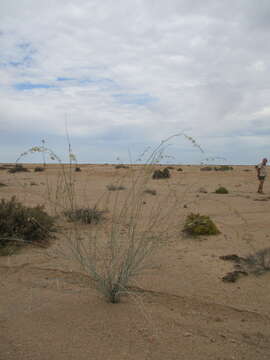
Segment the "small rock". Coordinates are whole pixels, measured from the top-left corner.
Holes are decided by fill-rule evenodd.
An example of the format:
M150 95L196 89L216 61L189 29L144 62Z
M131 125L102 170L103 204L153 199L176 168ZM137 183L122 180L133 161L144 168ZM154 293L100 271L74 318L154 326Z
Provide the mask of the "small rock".
M192 333L188 332L187 332L183 334L184 337L188 337L192 336Z

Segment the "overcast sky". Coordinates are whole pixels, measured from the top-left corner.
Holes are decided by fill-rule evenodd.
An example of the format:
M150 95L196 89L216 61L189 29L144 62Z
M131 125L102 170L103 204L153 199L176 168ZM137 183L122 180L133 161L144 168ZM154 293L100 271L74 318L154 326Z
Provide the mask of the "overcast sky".
M270 123L270 0L105 0L0 0L0 131L1 151L0 162L14 162L21 152L32 146L41 144L42 139L63 158L67 150L66 127L79 162L106 162L129 161L130 153L133 160L148 146L154 147L168 136L179 133L194 137L204 150L204 155L184 137L176 137L170 143L168 154L174 163L198 163L206 157L226 158L229 164L255 164L264 156L269 157ZM37 160L28 157L27 161Z

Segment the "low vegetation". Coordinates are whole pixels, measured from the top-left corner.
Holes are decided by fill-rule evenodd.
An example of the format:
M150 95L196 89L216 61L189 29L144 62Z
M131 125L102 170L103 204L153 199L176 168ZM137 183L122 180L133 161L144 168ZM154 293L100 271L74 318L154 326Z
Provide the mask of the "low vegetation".
M75 166L75 172L81 172L81 168L77 166L76 168Z
M29 169L25 168L22 164L16 164L7 171L10 173L25 172L29 172Z
M15 197L13 197L9 200L2 199L0 203L0 244L1 254L6 247L17 247L26 244L32 244L42 246L46 246L49 244L49 240L53 237L52 234L56 231L55 218L47 214L42 206L30 207L25 206L17 201Z
M94 208L90 208L86 207L88 208L82 208L71 210L65 211L64 215L68 218L69 221L80 222L84 224L97 224L104 220L104 215L105 211L103 210L98 210L95 206Z
M45 171L45 167L42 167L38 166L34 168L34 171L37 172L41 172Z
M155 170L152 176L153 179L163 179L170 178L170 173L168 168L164 168L163 170Z
M114 167L117 169L128 169L129 167L129 166L122 164L118 164Z
M227 194L230 192L224 187L221 186L215 190L215 193L220 194Z
M229 171L233 170L233 167L226 165L222 165L219 167L215 167L214 170L217 171Z
M213 168L209 166L205 166L205 167L200 168L200 171L212 171L213 169Z
M147 189L143 191L145 192L144 193L152 195L157 195L157 191L153 189Z
M184 226L183 232L191 236L210 235L216 235L220 233L220 232L217 227L214 223L210 218L209 216L208 216L192 213L187 216Z
M107 184L107 189L110 191L114 191L125 190L126 188L124 186L120 185L109 184L108 186Z

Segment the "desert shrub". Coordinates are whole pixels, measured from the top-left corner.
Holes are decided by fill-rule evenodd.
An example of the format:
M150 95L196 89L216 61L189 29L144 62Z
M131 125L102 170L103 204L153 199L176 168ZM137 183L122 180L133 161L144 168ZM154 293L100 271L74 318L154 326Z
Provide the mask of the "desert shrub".
M215 167L214 170L217 171L228 171L233 170L233 167L226 165L222 165L219 167Z
M215 193L220 194L227 194L230 192L224 187L221 186L215 190Z
M37 172L41 172L45 171L45 168L43 167L38 166L34 168L34 171Z
M110 191L114 191L125 190L126 188L124 186L120 185L109 184L108 186L107 184L107 189Z
M29 172L29 169L28 169L22 166L24 165L20 164L15 164L15 166L11 167L8 171L9 173L24 172Z
M157 195L157 191L153 189L146 189L145 191L144 189L144 193L153 195Z
M168 168L167 167L162 170L155 170L152 176L153 179L163 179L168 178L170 177L170 173Z
M191 213L187 217L185 222L183 231L187 234L192 236L207 235L215 235L220 233L220 232L209 216Z
M167 169L172 170L174 170L174 167L172 166L168 166Z
M17 201L15 197L12 197L11 200L6 200L2 199L0 203L0 248L4 248L12 244L16 246L28 243L43 246L47 246L52 237L52 233L56 231L55 222L55 218L47 214L42 206L30 207L25 206Z
M77 166L76 168L75 166L75 172L81 172L81 168Z
M213 169L213 168L209 166L205 166L207 167L200 168L200 171L212 171Z
M114 167L117 169L122 169L120 168L127 169L129 168L129 166L122 164L118 164Z
M0 182L0 187L4 187L8 185L7 184Z
M245 169L242 171L246 172L250 172L252 170L248 169Z
M110 221L102 226L83 226L73 223L68 226L65 232L65 244L58 242L55 248L60 247L59 254L77 263L83 272L87 274L97 289L110 303L116 303L120 301L121 296L132 291L130 284L131 279L154 267L149 258L157 248L168 243L168 238L175 235L175 230L178 226L177 219L171 215L182 205L175 193L174 188L169 187L163 201L154 201L151 207L145 206L145 196L144 191L151 182L153 172L160 163L167 144L174 136L161 142L157 148L147 154L147 159L140 160L144 155L140 155L138 161L143 161L144 165L129 173L127 190L123 195L116 191L105 191L99 199L97 204L101 208L106 208L110 213ZM74 209L77 202L77 192L75 186L75 174L72 167L66 167L52 150L43 147L34 147L21 155L38 152L46 153L52 160L56 159L60 164L59 168L61 173L56 201L51 197L56 205L56 210L62 213L66 209ZM198 147L194 139L184 134L179 134L175 136L185 136L193 145ZM107 186L113 190L118 190L121 183L116 181L113 186ZM69 146L70 153L69 157L72 162L75 158Z
M105 211L103 210L99 210L95 207L93 208L82 208L71 210L65 211L64 214L70 221L75 221L80 222L84 224L97 224L104 220L104 215Z
M177 171L182 172L184 170L182 168L178 168Z
M33 181L31 183L30 181L30 186L37 186L37 183Z

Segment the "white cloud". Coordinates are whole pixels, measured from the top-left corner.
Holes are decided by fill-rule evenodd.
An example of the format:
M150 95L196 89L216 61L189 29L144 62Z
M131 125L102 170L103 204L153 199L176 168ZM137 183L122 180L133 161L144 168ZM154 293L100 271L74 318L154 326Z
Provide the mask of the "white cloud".
M8 130L12 140L12 131L63 135L65 131L65 120L67 116L71 135L94 138L114 131L115 126L133 129L137 127L146 142L157 141L173 133L184 130L190 134L213 143L218 153L222 146L221 138L230 135L237 145L241 141L247 146L239 134L247 128L257 136L254 120L259 120L269 105L268 73L269 67L269 29L265 14L270 13L270 3L239 0L228 6L227 2L188 0L127 0L111 1L86 0L74 1L10 0L0 4L0 39L2 59L0 65L0 128L2 132ZM217 141L210 140L217 136Z

